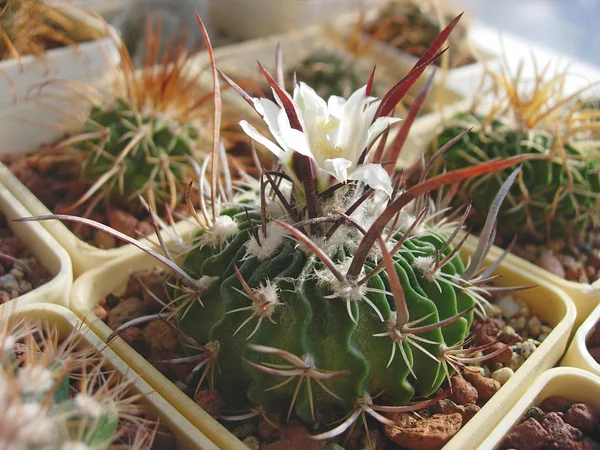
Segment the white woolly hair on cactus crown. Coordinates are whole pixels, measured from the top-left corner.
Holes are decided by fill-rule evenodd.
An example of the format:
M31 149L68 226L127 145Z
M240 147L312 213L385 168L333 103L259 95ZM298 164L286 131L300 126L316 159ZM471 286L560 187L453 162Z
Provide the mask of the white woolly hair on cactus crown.
M19 391L27 394L36 393L41 393L49 391L52 387L55 381L55 377L52 371L44 365L37 364L27 365L19 369L17 377L17 382Z
M81 413L87 417L95 420L99 419L104 414L113 406L108 402L102 403L92 396L86 393L80 392L75 397L75 403L78 407L80 413Z
M61 420L60 415L55 418L49 414L47 406L34 402L30 402L22 403L17 401L13 401L4 412L3 425L3 435L15 437L10 441L11 445L7 448L15 448L14 445L19 449L42 445L53 439ZM7 430L4 426L8 426Z
M82 442L76 441L72 441L63 444L60 450L90 450L90 447Z
M418 256L414 258L412 266L420 272L426 279L430 280L434 279L437 271L433 269L435 269L435 258L432 256Z
M336 278L334 274L327 268L319 270L315 270L315 274L318 284L327 287L332 291L331 295L326 297L337 298L350 302L358 301L365 296L367 289L364 284L359 286L351 285L347 282L342 282ZM346 273L352 261L352 257L347 257L341 262L335 265L340 273ZM363 267L359 278L364 277L364 269Z
M283 244L285 237L289 234L285 229L274 222L268 222L266 229L266 236L263 236L259 230L259 234L260 244L253 235L250 238L246 250L246 257L255 257L262 261L272 257L275 253Z
M212 227L203 234L200 240L202 245L207 245L211 247L214 247L225 242L231 237L238 233L238 225L232 217L226 215L222 215L217 217Z

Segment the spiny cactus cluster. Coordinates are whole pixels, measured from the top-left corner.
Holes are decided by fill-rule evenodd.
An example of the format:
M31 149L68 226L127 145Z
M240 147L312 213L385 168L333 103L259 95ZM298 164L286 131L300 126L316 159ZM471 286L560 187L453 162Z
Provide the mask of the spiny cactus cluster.
M149 448L153 439L154 425L139 416L141 411L136 402L136 397L128 393L129 383L120 380L118 374L106 370L104 360L92 349L81 348L79 331L75 329L67 338L60 340L57 330L44 321L24 320L13 317L4 309L0 314L0 429L0 447L4 449L83 450L88 449Z
M446 122L431 151L446 143L460 133L466 133L461 141L450 149L435 170L452 170L500 157L508 157L525 153L537 155L524 164L522 172L509 194L500 214L501 222L498 230L503 236L523 235L554 238L600 226L600 154L598 150L598 136L593 124L600 117L597 111L587 111L584 103L575 102L578 93L566 97L562 90L564 74L546 81L539 81L533 85L524 85L518 78L510 79L507 72L486 75L491 82L496 96L488 114L484 115L474 112L460 113ZM489 175L463 184L456 197L457 205L472 200L474 208L473 225L482 226L488 206L496 191L508 176L509 171Z
M73 26L72 22L61 12L42 0L2 0L0 4L0 60L15 58L27 55L43 56L45 51L53 48L75 44L70 36Z
M114 79L113 91L107 96L97 96L89 113L83 121L78 133L57 144L54 151L68 151L81 161L81 178L88 188L86 192L71 208L75 207L92 199L93 205L101 200L121 202L136 201L139 194L149 199L151 206L158 207L167 204L173 209L182 200L185 187L195 173L194 163L206 142L205 130L209 128L206 107L206 103L213 99L198 86L198 74L191 73L193 60L190 54L183 50L183 39L177 47L172 47L176 59L167 65L149 56L143 68L137 72L125 48L122 53L123 73ZM150 37L148 54L155 55L153 48L159 43L157 39Z
M245 175L239 185L232 184L226 162L220 157L218 138L199 178L211 187L200 199L200 209L194 216L201 230L193 240L182 243L189 249L180 267L165 246L163 255L149 248L144 250L172 269L177 278L173 300L162 313L134 319L115 330L115 335L133 324L169 317L180 332L189 356L179 360L197 363L187 383L216 388L234 410L250 403L255 414L265 411L298 416L307 423L344 417L340 425L315 437L325 439L342 433L367 414L388 425L394 423L382 413L419 409L440 399L435 393L471 353L482 350L465 348L475 310L495 288L486 288L496 267L481 270L493 233L495 214L518 170L504 183L492 205L480 244L466 268L457 254L464 241L452 244L469 211L445 216L445 197L432 201L428 192L470 177L510 167L527 159L524 155L478 165L427 179L408 187L401 174L394 175L394 165L418 108L412 109L403 122L392 116L397 104L429 64L439 56L439 48L460 18L450 24L410 72L380 100L371 96L373 77L347 99L333 96L326 101L307 85L299 82L291 96L266 70L262 70L278 101L250 97L232 80L221 74L264 120L275 140L270 140L245 121L239 122L245 132L279 159L274 170L263 170L258 180ZM387 147L385 139L390 126L401 126L396 138ZM206 177L207 165L220 170L224 177ZM93 224L88 220L67 216L44 217ZM380 145L374 145L380 136L385 141ZM417 396L427 400L410 403ZM422 104L425 92L415 104Z

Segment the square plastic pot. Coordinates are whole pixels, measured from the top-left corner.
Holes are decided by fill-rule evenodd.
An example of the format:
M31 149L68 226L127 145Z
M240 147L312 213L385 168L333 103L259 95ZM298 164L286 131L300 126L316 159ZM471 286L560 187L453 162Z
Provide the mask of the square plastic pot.
M600 377L600 365L591 355L586 344L588 338L596 326L600 326L600 303L577 330L561 363L561 366L574 367L586 370Z
M31 215L7 189L4 185L0 183L0 211L6 217L8 225L13 232L25 245L30 252L52 277L52 279L40 286L6 303L0 307L15 307L33 303L55 303L67 306L69 302L73 278L71 261L67 253L49 233L38 223L29 222L21 223L13 222L13 220Z
M524 273L508 264L502 264L497 273L503 273L498 285L535 285L535 288L521 292L519 296L540 319L552 326L553 330L546 339L514 375L455 437L445 446L445 450L458 450L475 449L478 445L518 400L520 396L538 375L554 365L564 353L575 318L575 307L564 293L537 276ZM93 313L93 309L108 293L119 293L123 291L132 272L158 266L154 259L145 254L131 254L126 260L113 261L86 273L75 282L72 293L71 308L104 341L113 331ZM119 337L109 344L124 360L188 419L222 449L243 449L241 442L209 415ZM474 246L467 244L460 256L465 260L472 254ZM488 258L486 263L490 264L492 260Z
M56 327L60 339L65 339L75 328L79 329L82 337L78 345L93 348L106 359L107 367L118 372L123 379L131 383L131 387L135 393L142 394L141 401L149 417L165 425L174 433L177 444L177 450L215 450L219 449L209 439L198 430L177 411L162 397L158 394L141 378L114 352L109 348L86 326L69 310L58 305L47 305L30 305L11 311L11 315L17 319L46 321L50 326Z
M532 406L539 405L544 399L554 396L558 396L574 402L580 402L588 404L598 412L600 408L600 378L582 370L570 368L554 368L547 371L537 378L533 384L522 394L519 400L477 449L484 450L490 450L498 448L506 435L519 421L525 412Z
M74 25L73 35L80 44L48 50L42 59L29 55L0 62L0 141L2 145L0 153L26 150L39 143L50 142L59 138L65 130L48 124L56 122L57 110L68 108L69 112L75 113L69 101L60 88L52 86L51 80L58 79L87 84L106 75L118 65L120 58L118 47L119 38L116 30L79 6L56 6L69 17Z

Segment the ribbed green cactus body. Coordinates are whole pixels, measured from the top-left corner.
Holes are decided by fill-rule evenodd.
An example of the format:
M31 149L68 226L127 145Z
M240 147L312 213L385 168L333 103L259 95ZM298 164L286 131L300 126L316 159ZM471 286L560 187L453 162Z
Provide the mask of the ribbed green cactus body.
M554 144L554 136L544 131L521 131L496 120L492 121L484 133L479 131L483 118L459 114L453 121L456 125L449 126L438 137L435 147L444 145L459 133L471 127L476 127L444 154L443 162L437 166L437 171L460 169L488 159L504 158L526 153L537 153L541 157L523 162L522 183L517 181L512 187L499 215L498 230L502 235L508 236L525 234L558 236L584 228L596 216L599 204L597 194L600 190L600 161L586 157L584 143L574 143L563 145L564 154L559 156L555 150L551 154L549 150ZM472 199L474 209L471 222L477 226L483 225L488 210L500 186L510 174L509 169L477 180L463 183L455 199L456 204L465 204Z
M110 106L97 106L92 109L85 123L83 132L92 135L100 133L101 137L94 136L79 142L76 147L84 154L85 163L82 176L84 180L93 183L110 170L128 146L133 145L122 159L122 181L111 183L111 191L121 197L132 198L150 186L159 200L167 197L168 181L164 175L168 169L176 182L180 184L189 165L187 157L192 155L193 142L198 138L197 128L189 124L178 124L174 126L170 121L153 111L137 113L125 102L119 100Z
M364 298L350 303L351 318L345 298L333 298L330 286L318 281L315 272L324 270L324 265L313 255L288 236L272 256L262 261L245 253L251 235L245 212L227 211L238 225L238 233L226 242L215 246L204 245L189 253L183 264L184 270L194 277L219 276L202 297L203 305L197 302L178 318L178 327L202 344L219 342L218 363L214 381L218 391L229 401L249 399L251 403L271 411L287 412L297 387L299 377L277 388L287 378L261 372L243 360L261 364L288 364L281 357L254 352L247 344L267 346L287 351L301 358L311 357L317 370L350 373L335 379L322 381L331 394L311 379L310 391L306 379L299 388L294 410L306 422L312 421L311 394L316 418L333 411L349 411L360 396L366 393L372 396L382 393L389 404L406 405L415 395L429 396L440 386L446 374L437 360L407 342L403 343L406 361L398 349L388 366L394 343L389 336L373 336L388 331L388 320L395 308L387 276L385 269L369 281L366 296L376 306L384 320L380 318ZM418 326L435 323L473 306L472 298L439 277L438 284L425 280L414 266L415 257L434 256L445 240L433 232L423 237L412 236L394 257L396 268L404 290L411 321L426 317ZM256 325L256 317L234 334L242 322L248 318L250 311L233 311L251 305L234 270L234 263L250 287L256 289L268 282L277 283L279 303L271 317L273 321L265 319L255 333L249 337ZM436 344L419 343L436 357L442 345L449 346L462 342L468 332L472 318L472 312L449 325L419 334ZM456 257L441 270L450 275L463 273L464 268L460 258ZM351 251L345 245L330 255L336 263L351 255ZM365 274L369 272L377 263L367 259ZM251 214L255 229L260 229L260 218Z

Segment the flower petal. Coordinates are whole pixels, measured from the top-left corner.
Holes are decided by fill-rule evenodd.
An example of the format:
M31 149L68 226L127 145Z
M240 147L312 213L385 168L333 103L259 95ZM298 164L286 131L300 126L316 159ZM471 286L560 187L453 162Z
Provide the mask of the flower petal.
M401 120L400 118L392 117L379 117L370 127L367 132L365 143L363 148L369 147L387 128Z
M254 127L244 120L240 121L240 125L245 133L257 142L263 145L275 155L279 159L285 164L288 159L289 161L290 155L286 155L286 152L281 148L270 140L265 137Z
M347 159L341 158L325 159L324 170L328 173L334 177L339 181L345 183L348 178L348 173L347 169L351 167L353 163Z
M365 164L358 167L348 176L348 179L362 181L370 187L374 189L384 191L391 198L392 188L391 178L381 164Z

